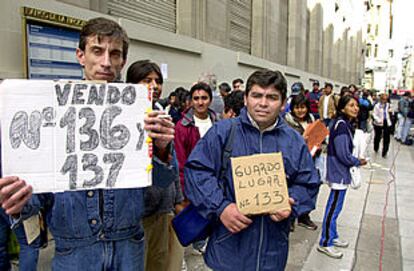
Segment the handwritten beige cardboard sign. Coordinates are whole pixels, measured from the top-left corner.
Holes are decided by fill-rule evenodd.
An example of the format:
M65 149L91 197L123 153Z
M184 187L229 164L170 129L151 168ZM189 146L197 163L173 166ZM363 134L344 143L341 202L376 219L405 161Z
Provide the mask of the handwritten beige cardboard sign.
M289 200L285 172L283 162L282 155L279 151L278 153L259 154L255 155L231 158L233 180L235 189L236 203L240 212L246 215L255 214L260 214L273 213L280 210L290 210Z

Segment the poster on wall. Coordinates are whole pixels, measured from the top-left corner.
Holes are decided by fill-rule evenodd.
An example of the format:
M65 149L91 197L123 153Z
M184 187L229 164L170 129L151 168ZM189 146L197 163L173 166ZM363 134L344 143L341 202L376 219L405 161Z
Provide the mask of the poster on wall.
M79 39L79 31L77 30L60 26L27 20L26 27L27 65L28 79L66 79L75 80L82 79L82 69L76 58L75 54Z

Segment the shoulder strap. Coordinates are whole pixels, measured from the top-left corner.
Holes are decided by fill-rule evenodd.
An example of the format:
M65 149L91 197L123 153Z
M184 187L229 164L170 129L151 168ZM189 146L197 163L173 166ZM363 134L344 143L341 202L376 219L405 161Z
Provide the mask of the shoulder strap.
M236 125L236 121L233 119L231 119L231 126L229 135L226 142L222 156L222 167L221 167L219 179L222 180L224 177L228 167L228 160L230 159L233 147L232 149L232 146L233 144Z
M345 124L345 121L341 119L337 121L334 128L336 130L339 124L340 123L344 122Z

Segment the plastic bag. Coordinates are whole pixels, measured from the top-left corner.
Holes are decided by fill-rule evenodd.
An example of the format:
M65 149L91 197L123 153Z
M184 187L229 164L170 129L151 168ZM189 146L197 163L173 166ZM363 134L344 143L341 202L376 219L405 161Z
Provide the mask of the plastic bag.
M358 167L351 167L350 170L351 176L351 180L350 187L354 189L357 189L361 187L361 175L360 168Z

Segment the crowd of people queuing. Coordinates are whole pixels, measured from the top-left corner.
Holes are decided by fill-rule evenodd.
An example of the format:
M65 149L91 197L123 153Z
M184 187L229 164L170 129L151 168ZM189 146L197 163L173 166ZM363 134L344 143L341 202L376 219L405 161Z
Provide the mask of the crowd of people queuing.
M178 87L162 100L163 76L158 65L150 60L137 60L129 66L126 73L126 83L147 85L153 90L153 110L145 118L145 128L154 142L152 185L143 189L89 190L42 194L32 194L32 187L17 176L3 176L0 180L0 270L11 270L6 248L8 229L13 228L20 245L20 269L25 270L36 270L39 248L46 243L40 236L29 245L26 239L23 222L40 213L55 241L55 252L52 264L54 270L185 270L184 251L171 226L171 219L191 202L204 217L218 222L209 239L193 244L193 249L203 254L207 265L214 270L232 270L236 266L241 270L284 270L287 260L289 231L294 231L296 217L298 225L314 231L318 228L311 218L322 178L328 183L331 190L326 207L318 251L334 258L342 258L342 253L336 247L346 247L348 243L339 237L336 221L343 207L346 192L351 180L350 167L366 165L366 159L352 156L352 138L356 127L366 132L374 130L374 151L378 152L382 140L382 157L387 156L393 127L397 126L394 137L403 144L410 144L409 130L414 116L414 103L408 93L398 103L398 111L393 114L387 94L376 95L365 89L360 90L354 85L342 88L339 95L335 93L333 84L327 82L322 89L318 81L313 81L312 90L307 92L301 82L293 83L289 98L287 82L282 73L265 69L251 73L245 84L242 78L234 79L231 84L224 82L217 86L217 78L212 72L205 73L188 89ZM261 153L282 152L289 193L291 209L258 216L244 216L237 208L232 180L231 169L227 166L224 179L218 180L223 166L222 153L232 125L236 130L231 156L235 157ZM103 18L90 19L82 29L76 57L84 69L84 80L118 81L127 59L129 42L126 32L116 22ZM303 135L308 125L320 119L330 131L329 140L318 146L318 150L312 157L306 144L307 140ZM326 174L315 167L315 160L326 154ZM171 117L158 117L167 114Z

